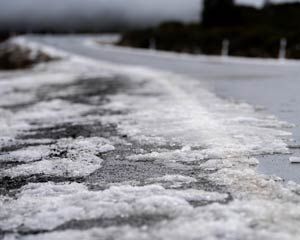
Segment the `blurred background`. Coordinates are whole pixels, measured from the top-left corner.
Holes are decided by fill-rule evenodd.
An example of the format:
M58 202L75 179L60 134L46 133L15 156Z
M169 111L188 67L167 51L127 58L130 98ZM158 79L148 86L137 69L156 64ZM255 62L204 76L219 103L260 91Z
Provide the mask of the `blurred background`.
M121 33L122 36L119 45L143 48L152 48L169 51L186 52L193 54L225 55L270 58L286 57L300 59L300 1L242 0L153 0L149 1L139 0L12 0L0 0L0 29L1 41L13 35L28 33L66 34L85 33Z

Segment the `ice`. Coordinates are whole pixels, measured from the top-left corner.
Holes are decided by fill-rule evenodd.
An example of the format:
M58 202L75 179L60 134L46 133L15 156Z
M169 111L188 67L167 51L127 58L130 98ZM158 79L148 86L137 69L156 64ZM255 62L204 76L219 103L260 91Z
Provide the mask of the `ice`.
M50 121L56 122L59 118L62 121L69 119L71 119L87 111L92 109L91 107L81 104L75 104L62 100L52 100L50 101L38 103L31 107L23 111L20 111L17 116L17 119L31 121L42 121L46 123Z
M257 113L252 106L245 104L234 104L220 99L203 88L199 82L192 79L186 82L186 77L175 75L171 73L161 72L156 71L139 67L118 66L117 70L114 65L106 63L101 63L105 73L108 71L128 76L138 84L143 82L144 87L133 89L137 93L132 95L124 94L119 94L111 98L112 102L106 107L112 107L112 103L115 110L132 109L131 114L107 120L118 123L118 128L133 139L150 143L159 140L158 142L166 142L170 141L179 142L187 146L193 146L206 148L201 155L211 158L226 158L235 156L284 152L288 152L287 145L282 139L290 134L280 129L287 124L272 117ZM76 56L72 56L77 61L92 66L97 64L91 60ZM201 156L200 150L197 155ZM148 106L153 106L150 110Z
M166 175L162 177L153 178L149 179L150 181L167 182L180 182L187 183L196 182L197 180L195 178L187 176L177 175Z
M59 62L40 65L32 70L1 76L0 119L1 147L22 143L25 147L1 154L1 160L25 163L20 165L7 167L1 170L1 176L16 177L26 177L37 174L46 177L66 177L66 181L71 178L86 177L101 167L103 161L99 154L115 150L117 157L132 165L144 162L173 170L177 170L178 174L165 174L132 182L107 183L106 188L90 190L87 183L29 183L13 195L0 196L0 229L7 232L4 239L188 239L253 239L264 240L283 239L294 240L300 237L299 222L300 210L299 185L292 183L285 185L276 179L258 173L256 169L258 162L256 155L279 153L288 153L286 139L290 137L289 129L293 126L263 112L258 112L249 104L231 102L218 97L206 89L199 80L146 68L116 65L69 54L18 37L17 42L37 50L41 49L64 58ZM86 76L119 77L128 81L130 88L108 97L109 101L100 107L104 109L127 113L88 117L84 114L94 110L99 110L99 106L72 102L64 99L61 90L50 94L50 99L37 99L36 94L40 88L49 84L70 84ZM29 139L21 140L15 138L29 131L34 133L39 131L39 127L53 127L59 123L69 124L88 123L115 124L119 136L125 136L123 140L86 137L61 138L49 143L46 137L35 141L46 144L35 146L25 146L35 140ZM58 230L58 226L68 226L69 221L79 221L84 226L91 219L98 224L80 230L70 227ZM138 145L142 148L119 157L118 145L127 146ZM141 227L136 223L138 218L150 220ZM18 109L22 99L30 105ZM109 218L111 225L104 227L100 224ZM4 109L3 105L14 106L17 110ZM21 230L30 232L28 236L18 234ZM71 87L66 94L76 93ZM16 95L15 88L22 92Z
M105 228L94 228L86 230L78 230L56 231L51 233L41 234L29 238L25 236L20 239L102 239L168 239L186 239L190 240L195 239L211 239L215 240L228 239L234 239L283 240L288 240L297 239L299 235L299 230L297 227L299 206L295 205L288 206L283 205L279 202L257 201L243 202L245 201L235 201L229 205L214 204L204 207L200 207L188 212L183 216L167 222L159 223L152 227L148 228L138 228L126 225L116 227L116 226ZM294 211L287 210L292 206L295 207ZM286 232L280 231L283 229L287 230Z
M300 163L300 157L290 157L289 159L290 163Z
M100 44L98 43L109 46L113 44L117 44L120 40L121 39L121 35L117 34L103 34L98 36L94 39L87 39L85 43L83 44L86 44L90 46L94 46L95 42L97 44Z
M42 145L40 146L27 147L27 148L14 151L0 155L0 163L1 161L12 162L30 162L40 160L50 155L50 150L48 146L44 146Z
M0 171L1 175L10 177L29 176L39 174L44 174L50 176L78 177L87 176L96 170L101 167L102 159L98 157L99 154L115 150L114 145L111 145L109 141L105 139L96 137L92 138L84 138L80 137L76 139L61 139L55 144L48 146L42 146L30 147L20 150L8 153L8 160L12 157L11 161L27 162L28 163ZM5 155L0 158L5 159Z
M138 161L150 161L157 160L161 161L178 162L183 161L181 162L198 161L204 160L208 157L203 153L198 151L187 152L184 152L180 150L174 150L176 151L158 152L153 152L145 154L141 154L133 155L128 157L129 160Z
M0 225L1 229L6 230L14 229L22 226L31 229L52 229L72 219L83 219L106 218L146 215L164 215L171 218L184 214L192 213L193 208L187 201L215 201L222 200L228 196L225 194L212 193L199 190L168 190L158 185L151 185L139 187L125 186L112 187L103 191L89 191L84 185L76 183L64 184L42 183L44 184L30 184L24 187L18 195L16 199L5 200L1 200Z
M184 145L204 149L202 152L198 151L198 156L207 156L210 158L225 158L244 155L251 155L282 152L288 152L287 146L283 139L291 134L281 129L284 123L272 118L267 118L262 114L255 112L255 109L248 105L236 105L222 101L199 86L195 92L196 86L176 76L170 74L158 75L153 73L143 72L141 74L149 74L148 78L152 79L157 82L152 82L147 85L148 97L136 95L130 96L119 95L112 98L112 101L125 103L129 106L134 106L135 111L131 111L129 115L123 116L117 121L119 124L119 129L138 141L142 139L144 142L155 143L160 138L159 142L178 142ZM246 121L236 120L237 116L251 117L251 121ZM165 91L163 97L158 97L155 93ZM193 88L194 97L192 94L191 88ZM150 110L147 106L152 106ZM179 153L178 151L172 155Z

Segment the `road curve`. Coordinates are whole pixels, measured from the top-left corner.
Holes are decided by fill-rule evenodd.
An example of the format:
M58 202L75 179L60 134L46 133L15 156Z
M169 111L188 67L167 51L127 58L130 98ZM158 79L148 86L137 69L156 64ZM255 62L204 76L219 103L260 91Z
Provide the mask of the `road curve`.
M293 134L293 140L291 150L292 154L296 157L300 156L300 117L300 99L299 88L300 64L296 61L290 61L282 62L275 60L269 60L237 58L231 58L227 59L217 57L193 56L181 54L160 53L156 55L155 51L147 50L135 50L127 48L115 47L108 45L103 45L95 43L97 38L81 36L30 36L29 38L35 41L53 46L62 50L98 60L107 61L112 63L147 67L182 74L197 79L206 84L206 87L221 97L235 101L245 102L258 107L282 120L295 125L291 130ZM280 154L273 156L263 156L260 160L259 170L264 173L279 176L286 180L292 180L300 183L300 165L293 165L289 163L289 156Z

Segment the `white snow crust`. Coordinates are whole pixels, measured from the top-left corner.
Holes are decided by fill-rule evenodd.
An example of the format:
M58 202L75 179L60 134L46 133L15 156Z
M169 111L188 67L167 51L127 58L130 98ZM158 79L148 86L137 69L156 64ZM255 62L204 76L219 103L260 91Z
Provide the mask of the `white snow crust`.
M0 222L0 227L5 230L14 229L22 226L31 229L52 229L72 219L83 219L123 217L134 215L151 215L158 214L165 215L172 218L183 214L191 213L194 210L188 201L214 201L221 200L227 197L227 194L212 193L199 190L187 189L189 190L168 190L158 185L150 185L142 187L122 186L112 187L103 191L89 191L84 185L75 183L67 184L61 184L46 183L42 184L30 184L23 188L21 192L17 195L17 199L5 199L6 202L1 201L3 207L1 213L1 219L6 220Z
M55 176L64 176L75 177L86 176L98 169L101 165L102 159L97 156L99 154L115 150L114 145L111 145L109 141L105 139L96 137L90 138L84 138L80 137L76 139L61 139L55 144L48 146L43 146L29 147L24 149L11 152L5 156L5 155L0 158L13 161L21 162L25 162L28 164L23 164L0 172L1 175L10 177L27 176L38 174L43 174ZM56 157L55 155L64 152L64 157Z

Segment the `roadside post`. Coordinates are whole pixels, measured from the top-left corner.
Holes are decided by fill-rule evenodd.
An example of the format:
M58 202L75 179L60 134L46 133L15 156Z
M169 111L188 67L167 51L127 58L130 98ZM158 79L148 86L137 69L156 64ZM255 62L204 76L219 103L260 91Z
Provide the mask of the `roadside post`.
M155 38L151 38L149 41L149 49L154 50L156 49L156 42Z
M286 38L282 38L280 41L279 57L279 58L280 61L284 61L286 58L286 54L287 42Z
M229 53L229 49L230 43L228 39L224 39L222 42L222 45L221 56L224 58L228 57Z

